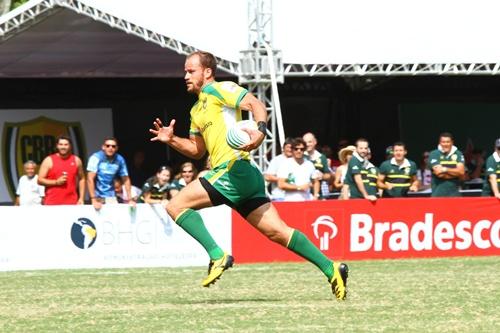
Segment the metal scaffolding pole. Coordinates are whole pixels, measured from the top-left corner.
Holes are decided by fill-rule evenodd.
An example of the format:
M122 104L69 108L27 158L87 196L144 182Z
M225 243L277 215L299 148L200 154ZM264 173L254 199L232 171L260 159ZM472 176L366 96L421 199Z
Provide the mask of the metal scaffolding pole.
M279 98L277 88L277 83L284 83L284 69L281 52L272 48L272 0L249 0L248 14L249 16L249 37L248 41L249 49L241 52L239 71L239 83L247 85L249 91L265 104L268 114L268 135L258 150L253 152L253 156L254 160L262 170L266 169L269 163L269 160L276 156L277 133L279 133L280 141L284 140L284 131L281 119L281 111L279 107Z

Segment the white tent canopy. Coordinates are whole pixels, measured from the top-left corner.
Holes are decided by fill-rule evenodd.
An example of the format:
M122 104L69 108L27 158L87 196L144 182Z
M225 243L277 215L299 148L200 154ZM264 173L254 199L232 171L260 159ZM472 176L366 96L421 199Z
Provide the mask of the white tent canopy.
M493 0L477 0L473 2L462 0L376 0L311 0L307 1L273 0L273 34L272 47L282 51L286 75L355 75L428 74L498 74L500 60L500 43L496 43L496 37L500 29L500 21L496 18L500 4ZM181 53L194 49L209 50L222 60L221 66L227 71L237 75L240 52L249 48L248 17L248 5L246 0L220 0L216 1L188 0L183 1L137 0L31 0L26 4L0 18L0 36L6 38L31 25L43 15L49 15L60 6L107 24L108 26L134 34ZM17 47L11 53L23 54L23 48Z

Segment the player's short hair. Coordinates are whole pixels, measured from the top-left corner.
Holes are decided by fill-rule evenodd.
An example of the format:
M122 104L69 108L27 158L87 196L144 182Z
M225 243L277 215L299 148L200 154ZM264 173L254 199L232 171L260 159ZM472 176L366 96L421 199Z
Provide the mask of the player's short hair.
M292 148L294 148L299 145L304 145L302 146L306 147L306 144L302 137L297 137L292 140Z
M24 162L23 166L25 167L29 165L34 165L36 168L37 164L35 161L31 160L26 160L28 161Z
M191 58L191 57L196 55L198 56L200 60L200 64L205 68L207 68L211 69L214 76L217 68L217 61L214 55L208 52L202 51L196 51L189 54L187 58Z
M406 144L404 142L400 141L396 142L393 144L393 147L398 146L402 146L406 151L407 147L406 149Z
M355 143L356 147L358 146L358 143L363 142L369 143L368 140L362 137L361 137L357 139Z
M453 142L454 140L454 138L452 134L448 132L444 132L439 135L439 139L444 138L448 138L452 140Z
M72 146L72 141L70 137L66 135L59 135L56 139L56 144L58 144L60 140L65 140L69 142L70 146Z
M288 138L285 138L285 140L283 144L283 147L287 145L293 145L293 143L294 139L290 137L286 137Z
M105 137L103 141L103 144L105 144L105 142L109 140L110 141L114 141L118 147L119 143L118 141L115 137L109 136L109 137Z

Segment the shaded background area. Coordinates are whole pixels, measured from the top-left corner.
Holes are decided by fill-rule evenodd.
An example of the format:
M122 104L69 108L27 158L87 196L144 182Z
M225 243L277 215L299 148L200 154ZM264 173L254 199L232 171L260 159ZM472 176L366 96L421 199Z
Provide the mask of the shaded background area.
M340 139L345 138L352 142L360 136L365 137L371 142L375 162L379 163L383 160L385 147L402 138L408 143L411 157L417 157L423 149L434 149L438 134L443 131L452 131L456 136L456 143L462 148L469 141L491 153L494 139L499 136L498 127L500 123L500 77L397 77L392 78L357 78L353 79L331 78L290 78L279 88L286 136L299 136L310 130L316 134L320 145L329 145L334 149ZM113 115L114 134L120 141L120 151L130 162L135 151L145 151L145 169L151 175L160 164L177 166L186 159L164 145L150 142L149 128L154 118L177 119L176 131L180 136L187 136L189 124L189 109L196 99L185 91L183 79L147 78L27 79L0 79L0 88L3 92L0 101L0 109L13 108L85 108L108 107L112 109ZM100 147L88 147L89 154Z

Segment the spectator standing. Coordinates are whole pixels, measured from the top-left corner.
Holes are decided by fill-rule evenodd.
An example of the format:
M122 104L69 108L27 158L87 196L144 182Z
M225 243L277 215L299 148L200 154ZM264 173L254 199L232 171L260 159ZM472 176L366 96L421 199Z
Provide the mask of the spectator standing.
M288 159L293 156L292 149L293 138L286 138L282 148L282 153L279 155L274 157L270 162L267 169L264 173L264 177L266 181L270 184L271 190L271 199L275 201L283 201L285 198L285 191L281 189L278 185L278 171L283 163Z
M460 196L459 187L460 183L465 177L464 157L461 151L453 144L454 140L452 134L446 132L439 135L439 144L436 150L432 151L429 156L430 162L430 167L432 171L432 180L431 185L433 197L449 197Z
M356 150L356 146L351 145L341 149L338 153L338 157L341 164L336 168L334 180L334 188L340 190L340 193L338 199L342 200L349 199L348 191L348 187L344 187L345 178L347 173L348 164L353 154Z
M88 188L90 197L92 204L97 211L101 208L103 203L118 203L114 186L114 180L117 176L121 178L128 198L133 198L131 191L131 184L125 160L121 155L117 153L119 147L117 139L113 137L107 137L104 141L100 151L93 153L90 157L87 164L88 180ZM129 205L135 208L135 200L129 200Z
M177 178L173 181L170 193L171 197L172 197L178 194L180 190L197 178L197 173L198 173L196 168L192 162L186 162L181 165L180 169L180 173L175 177Z
M368 194L380 197L382 192L382 190L378 188L377 183L378 178L379 174L379 170L376 166L371 163L371 159L372 157L370 148L368 148L368 152L365 161L364 170L361 171L362 176L364 185L366 190Z
M145 183L142 189L142 197L145 203L154 204L161 204L165 209L170 197L169 192L171 188L170 182L173 172L171 168L167 166L161 166L158 170L155 176L149 178Z
M429 168L429 153L430 152L426 151L422 154L417 171L417 178L419 182L419 191L424 192L430 192L431 188L432 171Z
M23 206L42 205L42 200L45 195L45 188L38 184L38 175L36 175L36 168L37 166L35 162L31 160L27 160L23 165L24 169L24 175L20 177L17 188L16 192L16 196L15 205L18 206L20 205Z
M373 166L366 158L369 151L369 144L367 140L363 138L361 138L356 141L356 150L349 162L345 179L345 184L348 188L348 192L349 198L363 198L372 201L376 201L377 199L376 195L368 193L364 182L368 180L368 175L367 168Z
M293 140L292 147L292 158L286 159L280 167L277 174L278 180L278 185L285 193L284 201L301 201L317 199L319 198L319 187L318 174L312 162L304 158L304 153L306 148L306 144L302 138L297 138ZM313 196L311 196L311 187L313 190Z
M417 171L416 163L406 158L407 152L405 144L401 142L396 142L393 146L393 157L383 162L380 167L380 171L377 182L379 188L383 189L383 193L382 196L387 198L398 197L408 197L408 191L415 192L418 190L418 180L416 175Z
M487 158L486 163L486 167L485 180L483 185L482 196L493 196L500 200L500 138L498 138L495 143L495 152Z
M56 153L49 155L42 161L38 176L38 184L45 187L45 194L44 205L64 205L83 204L85 193L85 176L81 159L72 153L72 143L70 138L66 136L59 136L56 141Z
M328 197L329 193L329 182L332 177L332 172L331 172L327 158L325 155L316 150L317 143L317 139L313 133L309 132L303 135L303 139L306 145L306 149L305 158L311 161L318 173L318 178L320 181L320 197L324 198Z

